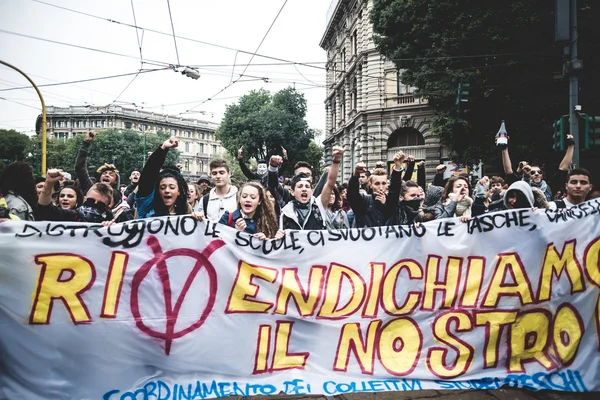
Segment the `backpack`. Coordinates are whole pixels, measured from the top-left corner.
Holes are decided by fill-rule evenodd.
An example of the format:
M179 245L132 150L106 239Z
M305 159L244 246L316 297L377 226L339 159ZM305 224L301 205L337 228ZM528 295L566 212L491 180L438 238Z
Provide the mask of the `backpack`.
M554 202L556 205L557 209L564 209L566 208L566 204L565 204L564 200L555 200Z
M228 215L228 220L227 225L231 227L235 227L236 226L231 224L235 221L233 221L233 212L229 212Z
M205 216L207 216L207 211L209 199L209 194L207 194L202 197L203 211Z

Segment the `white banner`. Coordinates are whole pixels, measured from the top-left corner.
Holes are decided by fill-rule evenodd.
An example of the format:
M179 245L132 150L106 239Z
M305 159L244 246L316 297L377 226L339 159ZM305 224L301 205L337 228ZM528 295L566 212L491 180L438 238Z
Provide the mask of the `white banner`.
M464 224L450 218L416 226L367 228L362 230L288 232L285 240L264 242L221 225L199 223L188 216L139 220L106 228L85 224L7 222L0 224L0 399L121 399L174 400L273 394L324 394L431 389L494 389L504 386L579 392L600 390L600 261L600 201L593 200L563 214L547 211L516 210L486 215Z

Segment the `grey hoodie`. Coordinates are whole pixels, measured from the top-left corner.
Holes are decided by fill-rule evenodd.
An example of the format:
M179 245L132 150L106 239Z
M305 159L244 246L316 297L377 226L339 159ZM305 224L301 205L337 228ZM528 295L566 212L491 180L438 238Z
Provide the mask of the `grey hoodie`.
M527 182L523 181L517 181L512 184L509 187L506 191L504 195L504 205L508 208L507 200L508 194L512 191L518 191L522 193L528 202L530 207L534 207L534 197L533 192L531 186Z

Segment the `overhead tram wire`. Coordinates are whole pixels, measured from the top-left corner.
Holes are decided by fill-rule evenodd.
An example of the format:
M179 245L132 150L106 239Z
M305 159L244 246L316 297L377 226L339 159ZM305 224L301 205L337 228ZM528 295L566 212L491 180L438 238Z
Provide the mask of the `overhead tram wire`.
M177 65L180 66L181 64L180 62L178 50L176 38L174 29L174 25L172 17L171 9L169 0L166 0L167 2L168 7L169 15L172 31L175 49L177 61Z
M189 109L184 112L186 113L192 111L196 108L204 104L208 101L222 93L230 87L239 81L244 75L255 56L266 39L287 3L289 0L285 0L272 22L269 27L256 49L252 54L251 58L242 72L237 79L231 82L226 86L214 95L201 102Z
M136 35L140 56L140 68L137 73L119 94L113 101L111 104L115 104L121 97L125 92L133 83L137 78L142 70L144 63L142 51L142 43L139 34L138 29L136 29ZM137 22L133 0L130 0L134 22L137 27Z
M164 68L147 70L130 73L121 74L101 77L93 78L71 81L37 85L39 87L45 87L60 86L64 85L81 83L97 81L102 80L111 79L134 75L167 70L170 70L169 66ZM19 87L4 89L0 89L0 92L27 89L31 88L31 86L23 86Z

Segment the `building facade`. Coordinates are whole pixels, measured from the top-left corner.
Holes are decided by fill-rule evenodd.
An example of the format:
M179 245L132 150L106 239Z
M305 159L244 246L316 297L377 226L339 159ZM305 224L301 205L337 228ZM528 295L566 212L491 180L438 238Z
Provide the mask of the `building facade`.
M413 88L405 85L398 79L401 74L394 63L386 59L377 51L373 39L373 30L369 18L373 0L333 0L327 15L327 27L319 45L327 52L326 101L326 137L324 141L326 163L330 161L331 146L341 145L345 150L340 179L345 182L349 179L357 162L365 162L370 170L374 168L377 162L387 162L392 160L395 153L401 150L414 156L417 161L426 160L427 177L432 177L438 164L448 157L437 136L430 131L430 124L433 114L425 99L415 96Z
M178 138L180 142L178 149L183 167L182 171L185 178L191 181L196 181L200 176L208 173L210 159L225 151L222 145L215 137L217 125L209 122L194 119L190 119L116 106L74 106L63 108L48 106L47 111L47 136L62 140L66 140L90 130L125 129L135 131L142 135L155 134L162 132L167 133Z

